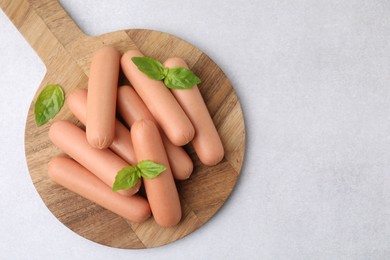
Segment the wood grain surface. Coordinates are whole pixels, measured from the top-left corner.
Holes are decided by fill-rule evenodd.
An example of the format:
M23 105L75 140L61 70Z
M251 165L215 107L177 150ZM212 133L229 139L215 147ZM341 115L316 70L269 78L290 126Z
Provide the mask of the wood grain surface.
M27 163L33 183L47 207L63 224L78 234L88 239L104 245L121 248L148 248L160 246L180 239L205 224L220 208L230 195L239 176L243 161L245 148L245 129L243 116L239 101L227 77L211 59L194 46L170 34L150 30L134 29L118 31L91 38L81 31L56 0L0 0L0 6L21 33L35 50L46 65L47 72L37 91L29 109L25 132L25 149ZM177 182L183 211L182 221L176 227L160 228L151 217L148 221L139 224L130 222L73 193L51 181L47 174L47 163L52 157L62 153L48 140L48 130L52 122L40 127L35 126L33 111L33 105L38 93L48 84L53 83L62 85L66 94L76 87L86 88L88 80L89 68L93 51L105 45L116 46L122 53L131 49L140 49L145 55L163 61L169 57L178 56L186 60L189 66L202 80L199 87L219 132L224 146L226 155L221 163L213 167L208 167L201 164L190 145L185 146L194 162L194 172L189 180ZM80 125L66 105L54 120L68 119Z

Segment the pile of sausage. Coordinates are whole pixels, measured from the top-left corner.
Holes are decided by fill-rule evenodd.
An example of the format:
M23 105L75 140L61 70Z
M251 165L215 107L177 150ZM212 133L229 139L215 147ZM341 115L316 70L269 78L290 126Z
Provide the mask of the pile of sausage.
M190 142L201 162L210 166L218 163L224 158L224 150L219 136L197 86L184 90L169 90L162 81L152 79L140 71L132 61L131 57L142 57L142 53L137 50L128 51L122 56L114 47L103 47L95 52L90 69L88 89L76 89L67 96L66 103L72 112L86 127L86 132L68 121L57 121L52 124L49 131L49 137L54 144L70 157L55 157L49 162L48 173L52 180L74 192L127 219L136 222L146 221L152 213L156 222L163 227L173 226L179 223L182 214L179 198L174 179L183 180L190 178L194 165L182 146ZM143 160L148 160L164 165L167 169L155 178L142 180L145 188L147 199L137 194L141 184L141 180L130 189L113 192L112 188L117 172L128 165L134 165ZM164 62L165 67L189 67L181 58L171 58ZM121 68L132 86L118 86L119 73ZM118 112L130 130L115 117Z

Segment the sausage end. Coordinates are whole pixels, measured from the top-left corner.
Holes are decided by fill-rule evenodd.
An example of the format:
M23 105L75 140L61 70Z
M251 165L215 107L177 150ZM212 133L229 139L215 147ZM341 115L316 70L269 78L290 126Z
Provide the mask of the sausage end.
M92 136L92 138L90 133L89 135L87 130L87 139L89 144L93 147L99 149L105 149L109 147L112 143L114 138L113 136Z
M187 144L192 141L195 135L195 131L191 124L191 127L189 127L184 131L182 131L174 133L170 133L169 137L167 133L166 133L172 143L177 146L183 146Z
M182 216L181 211L177 214L166 214L168 215L164 218L155 218L156 223L162 227L169 228L167 227L172 227L176 225L180 222Z

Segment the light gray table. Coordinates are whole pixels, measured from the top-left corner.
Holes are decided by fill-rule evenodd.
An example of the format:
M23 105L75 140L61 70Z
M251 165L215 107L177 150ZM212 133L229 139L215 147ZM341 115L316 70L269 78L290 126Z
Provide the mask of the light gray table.
M85 32L92 35L128 28L149 28L172 33L196 45L218 63L231 80L244 110L247 133L247 153L241 177L231 197L219 213L206 225L187 237L164 247L148 250L121 250L102 246L89 241L70 231L53 216L41 200L30 179L24 156L24 126L29 104L46 71L44 65L4 14L0 11L0 128L0 259L270 259L389 259L390 255L390 2L386 0L345 0L286 0L208 1L178 0L164 1L118 0L92 1L62 0L62 4Z

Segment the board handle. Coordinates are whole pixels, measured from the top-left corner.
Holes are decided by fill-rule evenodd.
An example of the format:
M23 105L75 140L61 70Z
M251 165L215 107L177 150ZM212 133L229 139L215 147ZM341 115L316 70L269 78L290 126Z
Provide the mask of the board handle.
M67 49L68 44L83 40L86 36L74 22L57 0L0 0L0 6L1 8L37 53L45 64L47 67L53 57L52 50L61 46Z

